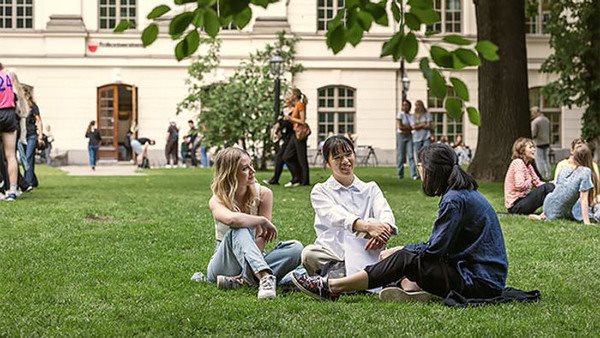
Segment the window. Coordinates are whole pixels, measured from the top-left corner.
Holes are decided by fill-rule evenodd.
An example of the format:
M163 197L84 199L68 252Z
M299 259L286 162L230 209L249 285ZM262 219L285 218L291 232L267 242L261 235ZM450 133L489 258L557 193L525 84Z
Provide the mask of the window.
M441 136L447 136L449 142L451 143L455 141L457 136L462 135L464 140L463 129L463 120L454 120L448 116L443 106L443 101L432 95L428 91L428 111L432 116L432 132L434 137L439 140ZM454 95L451 91L447 94L450 96Z
M327 23L336 16L339 10L343 9L345 4L345 0L318 0L317 11L317 31L325 31L327 28Z
M526 33L531 34L547 34L546 28L546 24L549 19L550 15L550 6L548 0L539 0L536 5L533 11L526 13Z
M221 25L221 30L239 30L238 26L235 24L236 23L232 21L228 23L222 26ZM219 16L220 14L220 10L219 1L217 1L213 6L212 4L212 8Z
M322 141L326 139L330 133L337 134L343 134L348 133L352 134L356 133L355 122L356 109L355 106L355 90L351 88L342 86L331 86L318 89L318 140Z
M137 11L136 0L100 0L100 6L99 25L100 29L114 29L121 20L129 20L133 25L132 29L137 27Z
M561 146L560 134L561 128L561 110L559 104L554 103L549 100L542 95L541 91L541 87L537 87L529 89L529 101L531 107L535 106L539 107L541 112L549 119L551 127L550 134L550 142L552 146Z
M0 0L0 29L29 29L33 28L33 0Z
M435 24L426 26L428 31L434 33L458 33L462 32L461 24L462 22L462 17L461 0L434 0L434 9L440 13L441 21Z

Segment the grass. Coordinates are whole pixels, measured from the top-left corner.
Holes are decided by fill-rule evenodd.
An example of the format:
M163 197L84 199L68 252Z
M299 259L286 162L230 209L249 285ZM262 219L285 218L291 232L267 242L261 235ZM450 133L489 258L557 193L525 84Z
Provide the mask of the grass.
M537 304L505 304L480 308L450 309L436 303L424 304L382 303L372 296L344 296L337 303L319 302L297 293L279 294L275 301L258 301L255 290L248 288L232 291L218 291L214 285L189 281L193 271L204 271L214 248L214 225L206 204L210 196L211 171L186 169L152 170L147 177L70 177L55 169L43 167L39 169L41 187L14 203L0 203L0 336L130 336L134 335L155 336L221 335L252 336L357 336L428 335L527 336L599 335L600 327L599 301L600 287L599 228L567 221L551 222L532 222L523 217L500 215L509 255L509 286L541 290L543 299ZM396 180L393 168L358 168L358 176L378 182L394 211L399 233L390 244L405 244L426 240L436 215L438 199L423 197L418 182ZM274 186L274 222L280 230L280 239L298 239L306 245L314 241L313 214L309 199L310 187L301 187L291 190ZM482 184L481 191L499 211L503 211L502 184ZM320 168L311 172L313 182L325 181L329 174ZM270 172L257 173L259 179L269 178Z

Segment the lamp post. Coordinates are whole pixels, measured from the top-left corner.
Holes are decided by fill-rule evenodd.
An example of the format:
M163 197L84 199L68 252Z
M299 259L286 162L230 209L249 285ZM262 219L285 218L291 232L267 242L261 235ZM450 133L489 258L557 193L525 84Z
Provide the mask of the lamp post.
M408 77L406 72L404 59L401 59L401 63L400 68L401 72L402 92L402 102L404 102L407 98L407 93L409 89L410 84L410 80Z
M274 84L274 115L276 121L278 117L280 112L280 79L282 67L284 60L281 56L279 50L276 50L272 56L269 62L271 75L275 77Z

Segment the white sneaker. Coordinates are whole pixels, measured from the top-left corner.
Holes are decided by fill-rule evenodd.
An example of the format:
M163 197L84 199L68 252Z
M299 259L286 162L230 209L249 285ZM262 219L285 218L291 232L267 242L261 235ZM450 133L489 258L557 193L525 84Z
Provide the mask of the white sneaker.
M287 183L284 186L285 188L296 187L300 186L300 183L299 182L293 183L291 181Z
M202 272L195 272L191 278L192 281L197 282L203 282L207 281L207 280L205 276Z
M273 275L267 275L260 280L258 294L258 299L274 299L276 296L276 277Z
M165 168L171 168L173 167L169 164L167 164L166 163Z

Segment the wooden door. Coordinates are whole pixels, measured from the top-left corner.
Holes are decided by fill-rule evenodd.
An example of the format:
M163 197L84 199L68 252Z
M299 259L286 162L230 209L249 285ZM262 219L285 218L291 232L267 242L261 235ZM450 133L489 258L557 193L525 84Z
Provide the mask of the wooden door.
M117 160L118 156L117 128L116 124L118 113L118 105L117 84L112 84L97 88L97 117L98 129L102 139L99 150L99 159L108 160Z

